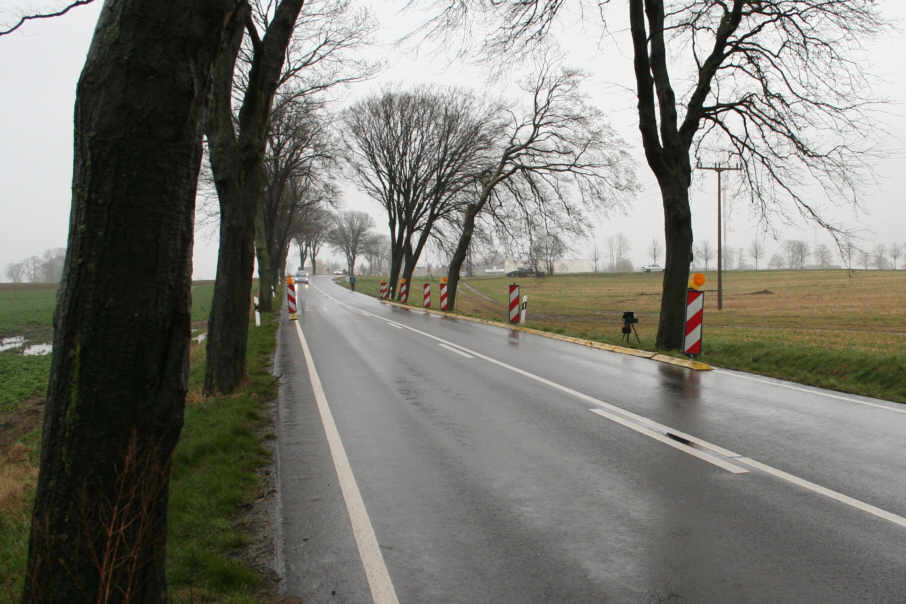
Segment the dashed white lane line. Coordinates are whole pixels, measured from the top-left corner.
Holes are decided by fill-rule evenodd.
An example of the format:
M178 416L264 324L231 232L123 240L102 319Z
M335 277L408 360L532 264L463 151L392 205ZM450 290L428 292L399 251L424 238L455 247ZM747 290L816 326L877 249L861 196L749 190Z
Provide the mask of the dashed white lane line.
M443 343L439 343L438 346L459 355L471 359L475 357L454 347Z
M354 537L364 568L373 599L376 604L398 604L398 599L383 557L378 544L377 539L331 412L309 348L298 321L295 326L305 359L318 409L320 414L337 474L339 483L346 505L352 527Z
M592 404L599 408L590 411L660 441L684 452L719 466L734 473L747 473L745 469L722 460L716 456L724 457L759 470L780 479L864 512L906 528L906 518L846 495L811 482L680 431L573 389L449 341L405 324L399 324L405 329L441 343L454 347L483 360ZM668 433L688 441L692 446L680 447L680 443L668 437ZM718 456L709 455L710 459L704 459L699 448L708 449ZM339 304L348 307L349 305L334 298L322 290L318 290ZM386 321L382 316L371 313L371 317ZM723 466L732 466L733 470Z
M623 418L616 414L610 413L601 409L590 409L591 412L611 420L633 430L677 449L687 454L698 458L721 468L729 472L736 474L748 473L748 470L728 462L714 455L701 451L670 438L667 436L649 429Z
M731 376L737 378L756 382L767 385L824 397L881 409L897 413L906 414L906 404L899 407L890 406L861 400L855 398L791 384L785 383L778 380L771 380L718 369L715 373Z

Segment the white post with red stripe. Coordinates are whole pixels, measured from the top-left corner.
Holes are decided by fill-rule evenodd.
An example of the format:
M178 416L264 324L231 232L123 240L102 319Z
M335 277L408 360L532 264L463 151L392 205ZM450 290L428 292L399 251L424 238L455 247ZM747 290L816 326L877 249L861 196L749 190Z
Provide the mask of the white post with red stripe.
M380 283L380 297L382 300L386 300L388 296L388 284L386 280L382 280Z
M514 324L519 323L520 312L519 287L516 283L512 283L509 287L509 312L508 316L509 322Z
M690 356L701 355L702 326L703 314L704 292L689 288L687 291L687 303L685 329L684 353Z
M431 284L426 282L423 286L423 304L424 308L430 308L431 304Z
M295 285L291 276L288 276L286 281L287 285L287 297L289 317L290 320L298 320Z
M440 310L445 311L449 310L448 309L447 286L448 278L443 276L440 281Z
M408 285L405 278L400 279L399 298L399 302L406 304L408 301Z

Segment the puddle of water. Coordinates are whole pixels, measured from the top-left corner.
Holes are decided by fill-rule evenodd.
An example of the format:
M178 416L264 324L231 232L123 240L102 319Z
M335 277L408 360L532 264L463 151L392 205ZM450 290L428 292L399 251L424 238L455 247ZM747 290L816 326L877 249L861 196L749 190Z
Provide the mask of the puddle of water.
M25 338L22 336L13 336L0 339L0 351L4 351L24 346L25 342Z
M40 344L35 344L31 345L24 349L25 350L21 353L25 356L43 356L51 353L52 349L52 345L48 343L42 343Z

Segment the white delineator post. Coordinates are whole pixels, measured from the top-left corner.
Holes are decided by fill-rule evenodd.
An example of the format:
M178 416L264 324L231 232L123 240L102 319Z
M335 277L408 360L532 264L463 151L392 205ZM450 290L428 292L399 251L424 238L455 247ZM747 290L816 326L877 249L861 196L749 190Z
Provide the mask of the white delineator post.
M527 296L523 296L521 305L519 323L524 324L526 320L527 306Z
M423 287L423 304L424 308L430 308L431 304L431 283L425 283Z

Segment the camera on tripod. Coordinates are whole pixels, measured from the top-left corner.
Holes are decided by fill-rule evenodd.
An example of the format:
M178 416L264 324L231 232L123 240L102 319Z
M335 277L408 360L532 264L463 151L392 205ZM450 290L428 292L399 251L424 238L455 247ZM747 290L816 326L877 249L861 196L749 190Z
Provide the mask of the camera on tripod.
M638 343L640 343L640 339L635 326L640 320L635 316L633 311L627 311L622 314L623 321L622 334L622 342L629 344L630 342L631 334L635 334Z

